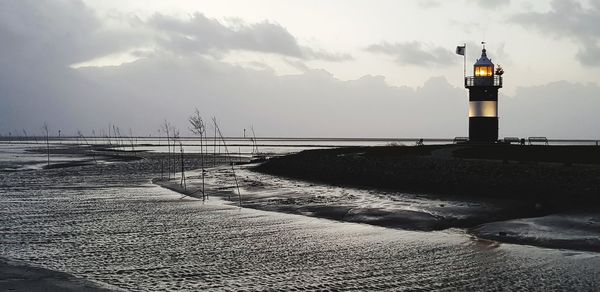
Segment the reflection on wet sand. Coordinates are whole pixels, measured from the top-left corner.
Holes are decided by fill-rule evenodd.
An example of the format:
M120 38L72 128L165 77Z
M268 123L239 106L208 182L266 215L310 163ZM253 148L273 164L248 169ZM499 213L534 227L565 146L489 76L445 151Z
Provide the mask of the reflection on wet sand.
M446 289L450 290L537 289L546 290L559 289L596 290L600 281L600 259L595 253L558 251L525 246L484 244L459 230L425 232L405 231L354 223L347 223L316 218L242 208L224 204L216 196L205 202L152 185L149 180L158 174L151 158L139 161L45 170L3 173L0 179L0 239L0 256L6 257L103 282L133 291L222 289L227 290L245 290L284 289L321 290Z

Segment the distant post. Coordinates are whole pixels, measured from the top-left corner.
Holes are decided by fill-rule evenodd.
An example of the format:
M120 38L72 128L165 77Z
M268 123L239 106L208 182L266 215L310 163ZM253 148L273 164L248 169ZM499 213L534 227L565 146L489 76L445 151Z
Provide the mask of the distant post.
M46 136L47 156L47 164L49 167L50 163L50 157L49 140L49 130L48 126L46 122L45 121L42 128L45 132Z

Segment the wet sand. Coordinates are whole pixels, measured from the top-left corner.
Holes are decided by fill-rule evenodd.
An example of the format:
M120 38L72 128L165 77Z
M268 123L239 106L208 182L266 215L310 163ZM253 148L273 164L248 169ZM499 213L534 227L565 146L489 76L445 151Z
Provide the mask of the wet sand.
M595 251L600 251L600 241L593 238L600 238L600 221L592 218L599 218L600 214L594 211L563 213L559 215L545 214L532 205L513 199L476 199L471 197L447 198L434 195L408 193L393 191L340 187L285 178L254 172L254 165L248 165L237 168L238 181L241 192L241 207L278 212L400 229L426 231L460 228L477 237L501 242L523 244L554 248ZM240 204L230 167L220 167L206 171L205 184L206 193L224 200L235 206ZM192 171L186 189L181 188L179 180L153 180L154 183L179 193L202 199L200 172ZM544 222L538 225L532 224L519 224L520 228L515 228L514 220L524 222L535 221ZM572 224L578 220L590 217L581 224ZM545 230L540 232L536 227Z
M234 196L226 205L217 195L227 198L235 183L225 169L207 182L216 186L216 190L207 201L182 195L152 184L150 179L160 177L161 159L154 159L150 156L138 161L3 173L0 177L0 256L33 265L112 285L131 291L166 291L214 290L235 291L278 290L303 290L308 291L341 290L375 291L390 290L598 290L600 281L600 257L597 253L554 250L479 240L459 229L423 232L403 230L237 207ZM387 202L395 197L385 193L357 191L323 185L298 184L272 176L273 184L284 189L305 189L315 201L355 199L364 204L387 208ZM407 196L395 202L408 205L413 211L429 204L430 198ZM197 173L189 172L188 182L195 184L199 181ZM255 196L266 198L275 194L259 192ZM248 170L248 174L239 171L242 178L253 173Z
M564 213L532 218L522 218L504 221L487 223L470 230L470 233L479 237L504 242L534 245L552 248L586 250L600 252L600 214L597 212L587 211Z
M504 242L535 245L546 247L599 251L600 223L596 220L588 220L583 224L573 224L585 216L600 217L594 206L600 206L600 147L588 146L520 146L502 145L486 146L452 145L438 145L421 147L361 147L308 151L273 159L254 168L258 172L317 183L369 190L396 190L398 199L406 201L403 191L415 194L422 194L432 200L439 200L445 208L435 208L431 205L416 212L403 208L399 210L361 209L358 217L360 222L398 228L425 230L458 227L470 229L470 233L479 237ZM475 208L460 208L465 212L457 217L453 205L445 201L458 201ZM352 216L347 219L348 212L340 220L355 220ZM309 213L318 216L320 212Z
M95 282L81 278L77 278L69 274L32 266L4 259L0 259L0 291L16 291L39 292L68 292L72 291L93 292L124 291L114 287L110 287L106 284Z
M534 206L514 200L459 198L446 199L436 196L393 191L330 186L326 184L313 183L254 172L255 164L237 167L238 182L241 192L241 203L243 207L337 220L410 230L419 230L424 231L471 227L484 223L509 219L536 211ZM231 171L229 167L220 167L206 171L206 193L228 200L233 204L239 204L238 194ZM179 180L166 180L154 179L154 183L185 195L202 198L200 171L188 172L192 179L188 181L186 190L182 188Z

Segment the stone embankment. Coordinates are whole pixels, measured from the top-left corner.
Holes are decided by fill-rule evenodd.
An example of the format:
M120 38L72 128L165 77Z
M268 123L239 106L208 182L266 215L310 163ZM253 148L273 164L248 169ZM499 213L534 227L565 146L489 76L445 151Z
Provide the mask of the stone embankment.
M576 204L596 204L600 202L600 165L596 163L600 154L600 147L571 148L544 146L543 155L537 155L533 146L466 146L442 145L440 146L406 147L361 147L306 151L293 155L273 159L255 168L259 172L306 180L346 186L389 189L403 191L422 192L446 196L468 196L523 199L544 206L564 207ZM589 152L589 160L582 156L582 152Z

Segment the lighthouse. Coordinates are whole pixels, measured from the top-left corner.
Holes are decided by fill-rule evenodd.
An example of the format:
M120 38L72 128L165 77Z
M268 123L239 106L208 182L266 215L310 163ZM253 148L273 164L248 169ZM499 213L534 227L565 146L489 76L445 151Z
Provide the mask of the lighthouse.
M469 91L469 141L475 143L495 143L498 139L498 128L499 124L498 113L498 91L502 86L502 77L503 71L499 66L495 71L495 66L488 57L484 43L481 55L474 65L474 71L473 76L465 76L465 86Z

